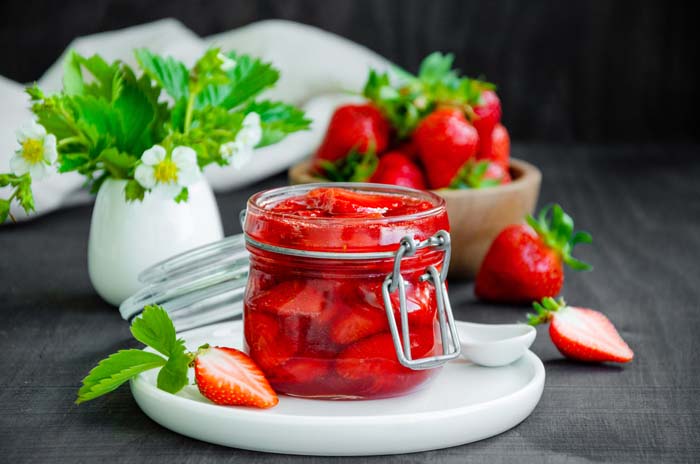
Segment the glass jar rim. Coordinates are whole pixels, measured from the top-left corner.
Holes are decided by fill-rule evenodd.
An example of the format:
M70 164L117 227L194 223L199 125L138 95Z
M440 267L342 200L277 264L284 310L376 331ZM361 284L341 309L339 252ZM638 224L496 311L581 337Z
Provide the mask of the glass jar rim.
M432 192L405 187L385 184L357 182L322 182L279 187L262 191L251 196L247 202L247 211L265 214L269 217L275 217L292 220L299 222L321 224L330 222L348 224L364 223L381 224L389 224L393 222L403 222L425 218L438 214L446 210L446 203L444 198ZM378 218L358 217L309 217L296 215L288 212L282 212L271 209L266 209L264 202L274 203L295 196L301 195L318 188L339 188L368 193L412 197L428 201L433 205L430 209L408 214Z

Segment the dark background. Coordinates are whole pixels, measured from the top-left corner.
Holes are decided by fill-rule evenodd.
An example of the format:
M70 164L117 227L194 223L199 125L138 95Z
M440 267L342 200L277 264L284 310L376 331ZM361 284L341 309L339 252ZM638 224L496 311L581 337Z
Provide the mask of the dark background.
M361 43L414 72L423 56L434 50L456 53L458 67L470 75L482 75L498 84L504 108L504 120L515 140L554 142L691 142L699 140L697 56L700 31L689 1L486 1L444 0L420 1L382 0L368 1L288 0L146 1L132 0L2 1L0 8L0 74L25 83L39 77L74 37L138 24L166 17L175 17L202 37L268 18L282 18L314 25Z

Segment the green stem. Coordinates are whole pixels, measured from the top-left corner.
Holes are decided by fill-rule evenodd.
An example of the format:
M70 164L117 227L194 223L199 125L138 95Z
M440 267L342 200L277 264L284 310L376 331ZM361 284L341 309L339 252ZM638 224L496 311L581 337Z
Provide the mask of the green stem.
M82 137L76 136L71 136L73 137L68 137L61 140L57 143L57 149L59 149L63 147L72 143L76 143L81 144L87 146L87 145Z
M183 133L188 133L191 123L193 114L194 104L196 93L190 91L190 95L188 99L186 110L184 126L184 130Z

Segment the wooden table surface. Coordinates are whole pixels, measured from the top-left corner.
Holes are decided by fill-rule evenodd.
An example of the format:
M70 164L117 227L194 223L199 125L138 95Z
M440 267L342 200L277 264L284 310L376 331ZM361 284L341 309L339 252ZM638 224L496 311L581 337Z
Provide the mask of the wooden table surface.
M541 328L532 350L544 360L547 378L542 400L528 420L502 435L469 445L423 453L390 457L332 458L284 456L224 448L180 436L154 423L139 410L126 386L104 398L78 406L73 404L80 380L97 361L120 348L136 346L116 309L103 302L92 290L87 273L86 256L91 206L78 207L51 214L26 224L0 227L0 300L3 323L0 329L0 462L149 462L153 463L228 462L265 463L330 462L539 462L697 462L700 458L700 154L699 146L587 146L515 145L514 154L539 166L544 175L540 204L557 201L575 218L576 225L593 233L594 246L581 246L576 254L596 266L592 273L567 274L564 295L570 303L605 311L636 353L635 361L625 366L577 364L563 359L549 341L546 331ZM450 292L457 318L481 322L510 322L522 319L526 307L485 305L474 300L472 283L451 281ZM262 188L286 183L283 175L246 189L217 196L227 235L239 232L238 213L249 194Z

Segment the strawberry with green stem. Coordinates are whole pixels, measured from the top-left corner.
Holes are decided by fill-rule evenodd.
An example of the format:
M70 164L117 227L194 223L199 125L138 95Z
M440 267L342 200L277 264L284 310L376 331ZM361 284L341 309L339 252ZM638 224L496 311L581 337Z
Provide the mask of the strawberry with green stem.
M378 108L372 104L353 104L340 106L335 111L331 119L323 141L315 155L317 167L326 168L318 162L323 161L335 163L345 158L353 152L362 155L369 153L381 153L388 147L390 126Z
M476 125L477 119L487 134L488 124L492 128L500 119L500 102L494 91L496 86L482 80L461 76L458 70L453 68L454 55L434 52L424 58L420 65L418 75L414 75L395 66L389 73L380 73L371 69L362 94L377 107L389 121L399 139L406 139L412 134L421 121L440 107L447 106L460 109Z
M174 326L166 311L160 305L145 306L142 316L133 321L130 331L135 338L149 347L154 351L135 349L121 350L100 361L83 380L76 402L80 404L111 392L127 381L148 370L160 368L157 378L157 388L170 393L178 393L188 382L188 371L190 366L195 367L195 376L199 390L206 397L217 404L249 406L267 408L277 405L278 399L259 368L246 354L232 348L202 346L195 352L186 352L184 340L177 338Z
M437 189L449 187L452 182L466 163L475 158L479 143L478 131L467 121L462 111L456 108L446 107L435 111L425 118L419 125L415 131L414 138L422 165L423 165L430 188Z
M543 208L536 219L531 216L526 217L527 224L518 224L509 226L499 233L491 245L482 263L476 278L475 292L478 297L484 300L506 302L527 302L557 295L561 290L564 279L563 264L575 270L590 270L591 266L573 257L571 253L576 244L592 242L591 235L586 232L574 232L573 219L557 204Z
M477 161L479 162L468 161L460 170L450 184L449 189L475 189L491 187L511 182L510 173L499 164L487 161Z
M555 300L549 297L544 299L539 303L534 301L533 305L537 314L528 314L528 323L534 326L550 322L549 331L551 340L562 354L571 359L588 362L613 362L626 363L633 359L634 353L620 335L612 323L604 314L591 309L567 306L563 299Z

